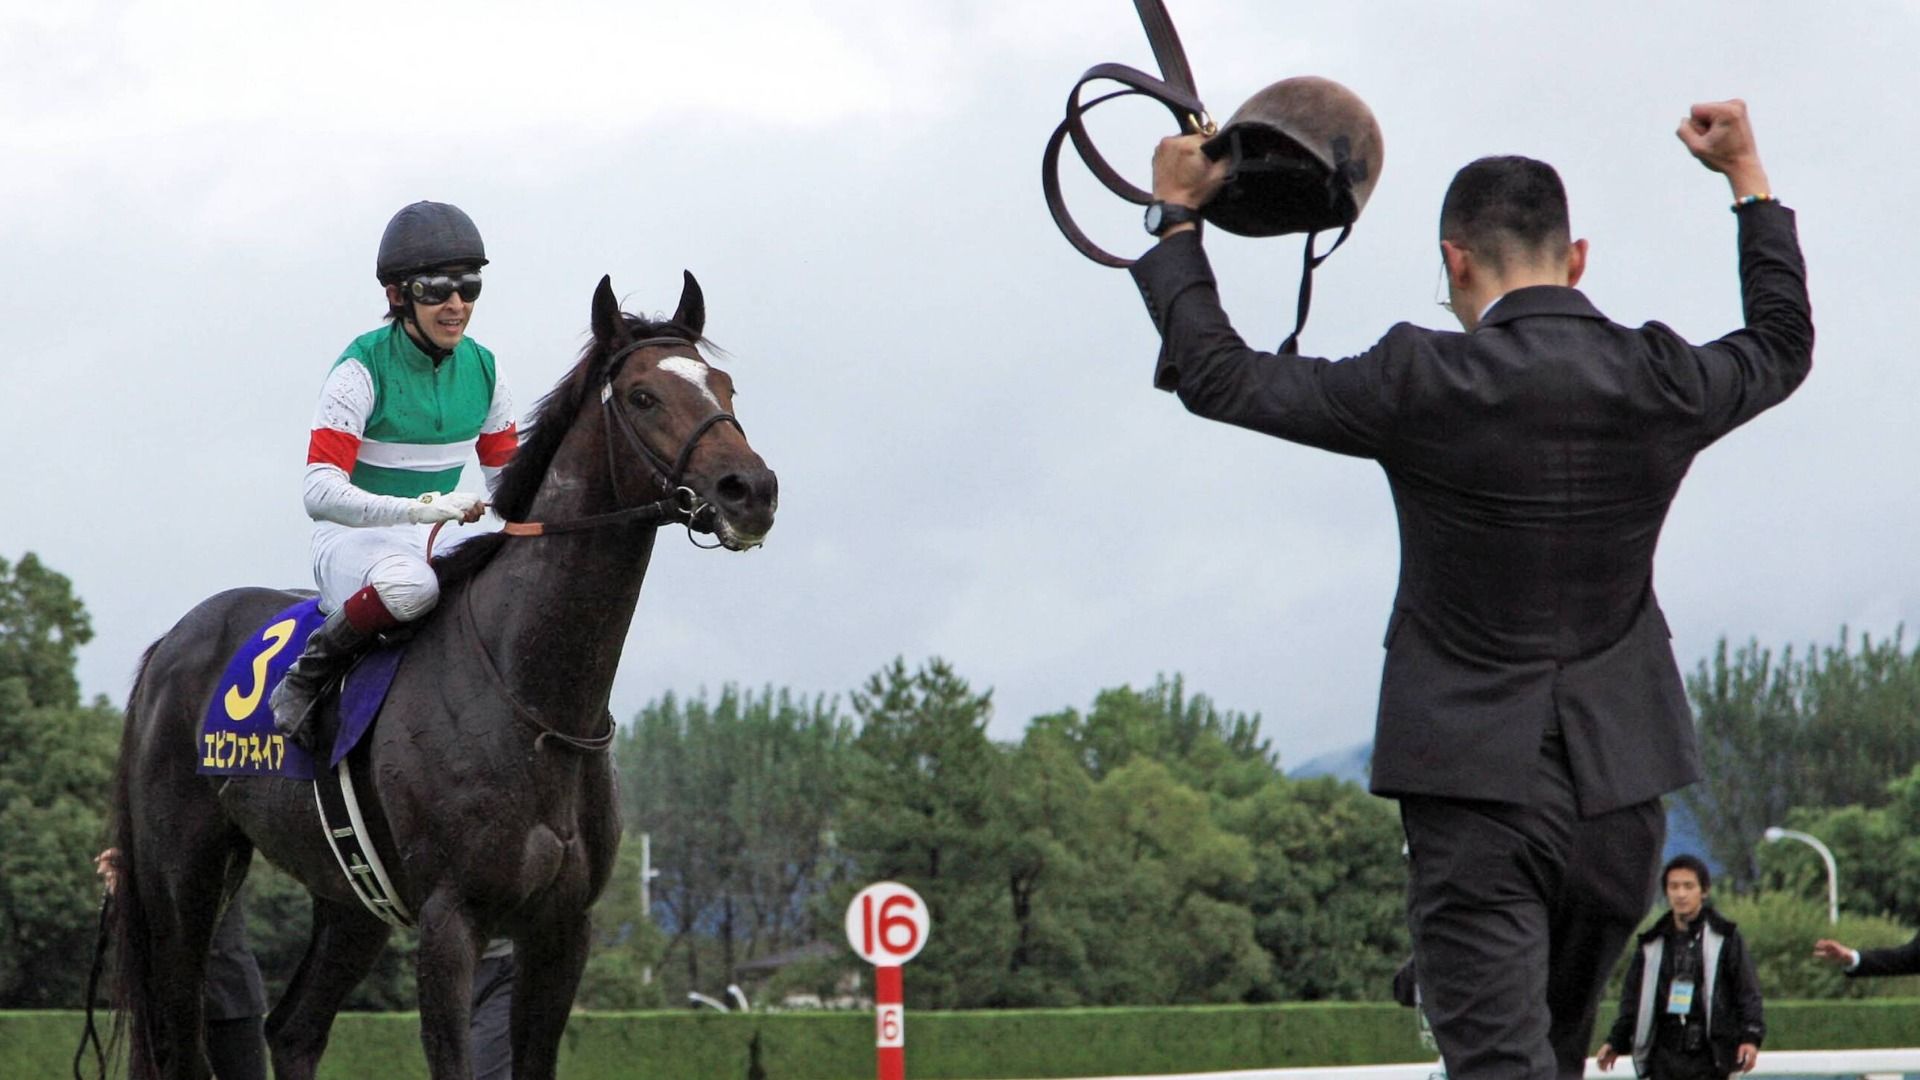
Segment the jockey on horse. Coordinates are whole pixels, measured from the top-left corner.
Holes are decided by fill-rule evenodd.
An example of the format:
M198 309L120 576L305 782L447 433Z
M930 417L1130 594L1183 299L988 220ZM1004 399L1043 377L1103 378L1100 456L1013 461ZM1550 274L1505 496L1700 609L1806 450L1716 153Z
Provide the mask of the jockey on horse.
M490 488L519 445L511 399L491 352L465 335L487 261L481 236L470 218L455 206L423 200L404 207L388 222L379 247L376 270L388 303L387 325L355 338L334 362L322 389L311 432L304 483L304 506L315 523L312 541L313 570L326 618L270 698L276 727L293 742L315 750L311 712L321 693L383 631L417 620L440 599L436 575L427 562L427 524L476 521L487 508L482 496L453 490L467 457L475 448Z

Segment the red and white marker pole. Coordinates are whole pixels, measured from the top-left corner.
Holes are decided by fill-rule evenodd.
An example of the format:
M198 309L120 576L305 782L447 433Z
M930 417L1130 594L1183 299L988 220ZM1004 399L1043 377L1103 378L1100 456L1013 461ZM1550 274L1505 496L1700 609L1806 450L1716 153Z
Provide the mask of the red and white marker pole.
M927 940L930 923L925 903L912 888L895 882L881 882L864 889L853 898L846 913L845 926L849 943L857 954L875 967L875 988L877 1080L905 1080L904 1055L904 1005L902 965L917 955Z
M875 989L877 1068L877 1080L905 1080L904 1051L904 1005L901 967L896 964L875 967Z

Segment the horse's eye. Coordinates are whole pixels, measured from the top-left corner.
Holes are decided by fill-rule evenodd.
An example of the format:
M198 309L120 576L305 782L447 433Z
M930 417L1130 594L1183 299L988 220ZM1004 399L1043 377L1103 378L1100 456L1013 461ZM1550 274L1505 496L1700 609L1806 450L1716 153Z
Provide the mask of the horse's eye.
M629 401L637 409L650 409L657 404L657 400L649 393L641 389L635 389L629 393Z

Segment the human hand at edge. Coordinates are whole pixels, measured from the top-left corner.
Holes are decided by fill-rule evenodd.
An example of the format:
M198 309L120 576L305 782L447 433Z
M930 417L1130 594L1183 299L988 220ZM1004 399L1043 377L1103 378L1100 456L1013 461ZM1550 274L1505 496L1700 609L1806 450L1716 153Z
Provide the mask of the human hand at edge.
M1736 1057L1736 1063L1742 1073L1750 1072L1757 1066L1758 1047L1751 1043L1743 1043L1738 1046Z
M1767 177L1759 156L1745 101L1737 98L1724 101L1694 104L1675 132L1692 154L1706 167L1727 177L1737 200L1753 194L1769 194Z
M1855 951L1842 943L1828 939L1820 939L1814 944L1813 957L1843 967L1849 966L1855 961Z
M111 893L117 891L119 876L120 849L111 847L102 851L93 858L96 872L102 879L106 892Z

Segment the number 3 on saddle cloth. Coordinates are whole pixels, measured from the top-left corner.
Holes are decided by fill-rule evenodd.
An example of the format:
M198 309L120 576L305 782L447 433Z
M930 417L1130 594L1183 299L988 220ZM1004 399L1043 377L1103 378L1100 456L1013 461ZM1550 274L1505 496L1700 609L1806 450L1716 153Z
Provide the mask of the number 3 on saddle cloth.
M315 598L302 601L273 616L263 628L247 639L228 663L203 720L198 773L206 775L269 775L309 781L317 774L312 755L277 732L267 699L303 649L310 634L325 621ZM338 723L325 769L342 760L365 733L384 700L404 650L398 645L377 648L358 661L346 675L338 697Z

